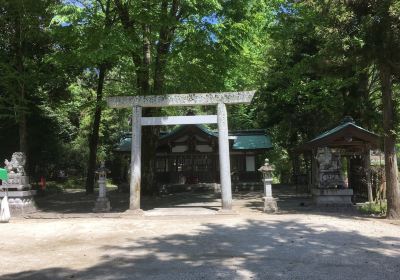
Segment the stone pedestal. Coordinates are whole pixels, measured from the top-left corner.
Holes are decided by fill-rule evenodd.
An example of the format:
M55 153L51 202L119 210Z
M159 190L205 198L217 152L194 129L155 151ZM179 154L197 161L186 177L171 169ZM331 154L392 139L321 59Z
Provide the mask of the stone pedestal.
M353 190L351 189L343 189L316 188L312 189L312 195L314 204L318 206L339 207L347 206L351 206L353 205L351 199L353 194Z
M110 202L107 196L106 195L106 178L104 177L100 177L98 181L99 189L99 196L96 201L93 210L95 212L109 212L111 209Z
M21 215L27 213L31 213L36 211L36 207L34 201L35 190L31 190L31 186L29 183L29 176L19 174L11 173L8 180L2 182L0 194L1 200L7 193L8 199L8 203L10 208L10 212L11 216L16 215Z
M275 198L271 197L263 197L264 205L263 211L267 213L275 213L279 210L278 209L277 203Z
M277 203L275 198L273 198L272 193L272 179L268 178L269 179L262 179L264 186L264 198L263 196L264 206L263 211L267 213L274 213L278 211Z
M31 189L31 185L29 183L29 178L26 174L24 168L26 158L24 154L20 152L14 152L10 161L5 160L5 168L8 174L8 179L3 181L0 187L0 197L2 200L6 194L7 196L11 215L19 215L36 211L36 209L33 197L37 192Z
M31 213L36 211L36 207L35 205L34 198L33 198L37 191L33 190L27 190L25 191L9 191L7 192L8 198L8 202L10 209L10 213L12 216L15 215L20 215L28 213ZM6 193L5 191L0 191L0 199L3 199Z
M93 209L94 212L109 212L111 209L110 202L108 198L106 197L98 197L95 203L95 205Z
M29 183L29 176L16 174L9 174L9 179L5 181L2 182L1 188L6 189L10 191L18 191L29 190L31 189L31 185Z

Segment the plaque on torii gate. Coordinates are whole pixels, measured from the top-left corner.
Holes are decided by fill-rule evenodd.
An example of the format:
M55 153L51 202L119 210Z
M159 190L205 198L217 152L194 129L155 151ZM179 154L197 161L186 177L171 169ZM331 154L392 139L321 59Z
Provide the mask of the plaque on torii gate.
M132 117L132 131L130 194L130 209L141 213L140 204L141 164L141 126L160 125L200 124L218 123L218 129L219 156L220 170L221 195L222 205L222 211L232 211L232 196L230 170L229 143L228 136L228 128L226 104L246 104L250 103L254 95L255 91L243 91L239 92L203 93L136 96L125 96L107 97L107 103L112 108L133 108ZM142 117L142 107L192 106L197 106L200 105L217 105L217 115L179 116L157 117Z

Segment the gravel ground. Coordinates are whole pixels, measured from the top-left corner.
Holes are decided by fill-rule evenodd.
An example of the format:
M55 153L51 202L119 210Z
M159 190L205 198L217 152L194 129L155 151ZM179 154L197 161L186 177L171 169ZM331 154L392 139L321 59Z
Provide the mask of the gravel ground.
M7 224L0 224L0 251L2 255L0 263L0 279L177 279L380 279L400 279L400 226L383 220L324 213L311 213L269 215L251 211L243 211L237 207L238 215L202 215L139 217L124 215L120 217L103 218L23 219L15 219Z

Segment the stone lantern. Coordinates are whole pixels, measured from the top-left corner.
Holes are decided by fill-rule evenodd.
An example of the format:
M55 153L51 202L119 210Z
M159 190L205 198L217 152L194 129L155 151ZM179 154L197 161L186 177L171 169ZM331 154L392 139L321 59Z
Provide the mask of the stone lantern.
M276 201L273 197L272 194L272 185L271 187L272 179L272 172L274 171L274 167L273 166L269 164L269 161L266 157L264 165L259 168L258 171L262 172L263 179L262 179L264 187L264 198L263 196L264 204L264 212L271 213L276 213L278 209Z
M106 194L106 185L107 173L109 173L109 171L105 166L104 162L102 162L100 168L96 170L96 174L98 174L99 195L95 203L95 205L93 211L96 212L107 212L111 211L110 202Z

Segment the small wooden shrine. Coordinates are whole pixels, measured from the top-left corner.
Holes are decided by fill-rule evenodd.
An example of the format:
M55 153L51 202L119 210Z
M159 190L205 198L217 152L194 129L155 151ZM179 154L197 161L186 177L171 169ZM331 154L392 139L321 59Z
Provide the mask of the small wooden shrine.
M371 199L372 195L370 179L370 151L378 149L380 144L380 137L377 135L355 124L354 120L350 117L345 117L340 125L322 134L298 147L296 152L303 155L302 160L297 163L297 171L301 169L299 165L306 166L306 174L305 178L309 189L315 197L322 193L332 194L333 198L329 197L320 201L323 204L350 204L350 198L354 200L353 195L359 197L367 197ZM338 193L343 193L345 197L341 197ZM335 192L339 197L334 197ZM341 191L331 191L333 190L343 190Z

